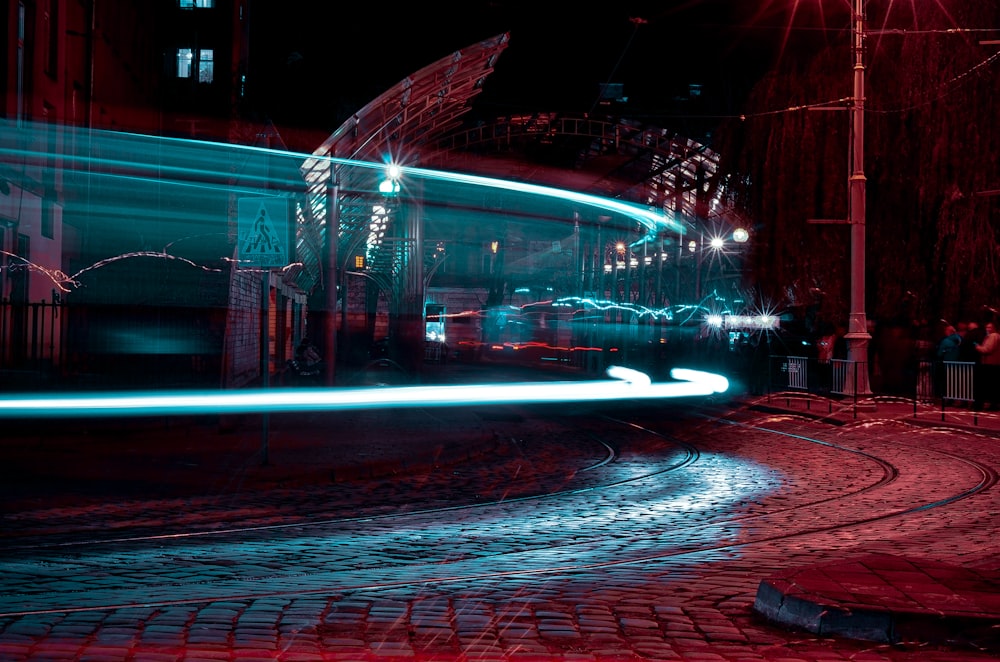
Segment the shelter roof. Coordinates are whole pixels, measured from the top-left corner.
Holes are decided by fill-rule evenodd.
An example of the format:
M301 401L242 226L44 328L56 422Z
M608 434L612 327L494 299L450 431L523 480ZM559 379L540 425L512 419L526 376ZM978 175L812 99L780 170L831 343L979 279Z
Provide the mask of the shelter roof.
M475 161L467 171L487 175L492 169L503 168L505 179L516 179L526 168L511 169L493 157L502 152L530 153L554 152L563 155L561 167L536 169L523 179L616 199L664 211L675 224L686 225L712 206L707 203L719 195L715 178L718 156L705 146L656 127L639 126L624 119L569 118L547 114L502 118L492 125L463 128L462 121L508 43L510 33L504 33L455 52L415 72L360 109L323 142L301 165L309 197L299 221L298 254L306 273L315 276L298 284L308 291L319 275L330 193L335 184L339 205L339 254L347 255L364 241L369 245L368 271L395 272L397 251L380 249L383 240L373 240L374 233L391 237L397 233L371 230L373 202L379 200L378 181L385 176L381 164L388 162L463 170L470 160ZM550 154L544 160L553 164Z
M342 211L339 221L339 241L343 250L358 242L358 234L366 232L371 220L371 205L364 204L374 191L378 176L363 168L338 168L333 161L340 159L373 162L405 159L405 154L419 154L424 146L435 145L460 126L460 117L469 111L471 100L480 93L500 54L507 48L510 33L503 33L458 51L423 68L404 79L359 110L324 141L301 166L307 185L308 204L303 212L310 218L300 219L296 253L304 265L296 283L308 291L320 278L320 248L324 242L328 192L332 181L337 183Z
M345 122L314 151L313 155L362 160L381 160L387 152L395 153L425 144L434 144L459 126L459 117L469 110L471 100L481 92L485 80L492 72L497 59L508 45L509 33L503 33L458 51L427 66L407 77L366 105Z

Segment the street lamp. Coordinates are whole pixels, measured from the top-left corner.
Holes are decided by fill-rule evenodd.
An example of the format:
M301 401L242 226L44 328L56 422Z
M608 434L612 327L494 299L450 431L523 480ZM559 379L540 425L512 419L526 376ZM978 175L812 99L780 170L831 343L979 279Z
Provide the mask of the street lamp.
M853 142L852 155L852 167L849 182L851 241L851 269L850 308L847 332L845 336L848 346L847 358L850 365L856 367L848 373L848 380L853 380L853 394L871 395L868 379L868 344L871 337L868 332L865 308L865 236L866 212L865 203L866 181L863 168L864 118L864 0L854 0L852 20L852 40L854 55L852 109Z
M695 253L695 298L700 302L702 295L702 273L706 256L708 257L709 261L708 271L710 271L712 263L716 261L725 248L725 241L722 236L715 235L711 236L706 243L704 232L700 236L700 241L691 240L688 245L689 252ZM708 274L706 274L706 280L708 280Z
M387 167L384 178L379 183L379 192L383 195L390 197L394 196L399 193L400 189L399 181L401 176L401 167L391 162Z

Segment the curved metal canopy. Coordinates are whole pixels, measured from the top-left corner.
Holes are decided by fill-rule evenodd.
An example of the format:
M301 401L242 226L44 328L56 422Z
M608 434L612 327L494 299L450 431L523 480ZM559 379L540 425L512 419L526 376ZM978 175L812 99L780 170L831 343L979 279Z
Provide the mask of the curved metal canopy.
M302 165L309 198L298 219L298 255L304 266L299 285L307 290L318 281L331 192L335 183L339 205L338 255L347 256L363 241L369 242L369 271L388 273L396 271L394 247L371 242L372 211L382 173L376 169L347 165L346 161L379 164L390 162L426 166L549 186L620 200L662 212L667 221L666 227L692 227L706 220L713 208L722 208L716 177L719 156L705 146L660 128L640 126L623 118L616 121L542 113L502 118L495 123L465 130L460 121L508 45L509 33L504 33L454 53L414 73L359 110L324 141ZM532 143L531 152L551 147L571 157L555 167L533 166L523 158L525 144Z
M312 274L313 284L319 277L320 252L323 245L331 186L336 182L340 205L339 254L346 254L349 246L357 241L357 235L366 231L371 223L371 197L376 191L378 174L363 168L340 168L340 159L379 163L417 157L427 147L436 145L460 126L460 116L469 111L471 100L480 93L500 54L507 48L510 33L503 33L456 52L412 74L362 108L325 140L301 166L307 185L307 204L299 220L298 247L304 275ZM311 283L299 283L305 289L311 289Z

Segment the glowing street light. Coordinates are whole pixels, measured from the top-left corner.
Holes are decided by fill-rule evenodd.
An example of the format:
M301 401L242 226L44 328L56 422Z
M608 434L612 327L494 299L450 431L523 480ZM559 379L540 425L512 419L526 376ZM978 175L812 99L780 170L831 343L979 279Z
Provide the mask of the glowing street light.
M380 181L378 187L380 193L386 196L391 196L395 195L399 192L400 188L399 180L401 175L401 168L396 164L392 163L387 166L385 178Z

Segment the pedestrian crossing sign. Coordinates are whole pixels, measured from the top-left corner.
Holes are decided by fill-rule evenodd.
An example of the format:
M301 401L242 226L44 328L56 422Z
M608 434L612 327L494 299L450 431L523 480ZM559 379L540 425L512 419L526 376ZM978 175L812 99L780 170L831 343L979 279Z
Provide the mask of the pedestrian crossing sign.
M282 198L241 198L238 202L238 260L241 267L282 267L288 264L287 243L288 214L286 201Z

